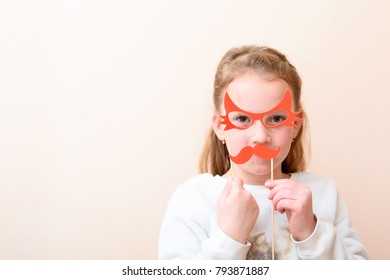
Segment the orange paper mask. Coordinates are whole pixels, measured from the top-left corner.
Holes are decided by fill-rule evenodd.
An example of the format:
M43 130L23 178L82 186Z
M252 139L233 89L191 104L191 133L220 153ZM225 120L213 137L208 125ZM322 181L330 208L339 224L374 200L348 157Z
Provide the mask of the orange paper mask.
M220 123L227 125L223 130L238 129L242 130L249 128L256 120L260 120L263 126L267 128L275 128L283 126L287 126L296 127L295 121L301 120L302 119L296 116L302 112L291 112L292 102L292 97L290 92L287 88L284 98L275 107L263 113L253 113L242 110L231 100L227 92L225 93L224 104L226 115L220 117L224 120ZM253 154L266 159L275 158L280 151L280 147L273 149L264 145L256 145L253 147L247 146L240 151L238 155L230 157L232 161L238 164L244 163L250 159Z

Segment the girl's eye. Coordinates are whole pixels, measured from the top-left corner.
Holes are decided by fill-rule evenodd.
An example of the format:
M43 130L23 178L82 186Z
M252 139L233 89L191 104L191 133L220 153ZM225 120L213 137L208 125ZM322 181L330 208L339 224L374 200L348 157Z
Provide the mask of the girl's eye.
M271 122L276 123L280 123L284 121L285 119L286 121L286 118L282 116L274 116L271 118Z
M235 127L240 128L242 129L247 128L252 124L252 120L251 117L241 112L231 112L230 114L229 112L229 117L230 121Z
M274 115L270 116L270 117L266 119L266 124L271 127L274 126L276 126L284 122L285 120L286 122L287 117L280 115Z
M250 123L251 121L249 117L245 116L240 116L236 118L238 122L243 123Z

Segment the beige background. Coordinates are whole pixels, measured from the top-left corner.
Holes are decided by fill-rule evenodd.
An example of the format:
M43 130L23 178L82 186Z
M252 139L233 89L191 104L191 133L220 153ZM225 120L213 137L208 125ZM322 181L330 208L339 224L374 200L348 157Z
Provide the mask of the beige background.
M372 259L390 259L389 190L390 184L389 159L390 49L390 1L244 1L95 1L89 0L25 1L2 1L0 5L0 259L156 259L159 228L169 197L178 184L197 173L197 160L211 115L211 96L214 71L220 58L229 47L245 44L266 44L285 52L300 72L304 81L303 98L310 120L312 139L312 160L309 170L335 179L348 204L354 224Z

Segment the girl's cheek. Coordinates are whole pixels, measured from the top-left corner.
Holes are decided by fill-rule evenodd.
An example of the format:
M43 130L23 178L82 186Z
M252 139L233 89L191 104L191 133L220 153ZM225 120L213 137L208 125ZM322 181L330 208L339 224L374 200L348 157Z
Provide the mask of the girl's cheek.
M235 155L240 151L246 146L247 146L245 140L245 134L242 133L242 131L233 131L227 136L229 137L228 141L229 141L230 154Z
M290 151L292 142L291 141L291 137L286 137L281 143L281 156L285 158L286 156L287 158L287 156Z

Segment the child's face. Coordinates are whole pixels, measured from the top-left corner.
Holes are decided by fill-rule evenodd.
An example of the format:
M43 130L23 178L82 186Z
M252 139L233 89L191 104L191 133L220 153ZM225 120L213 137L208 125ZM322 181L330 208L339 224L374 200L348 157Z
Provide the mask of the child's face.
M234 156L239 155L243 148L249 146L262 145L270 148L273 150L281 149L274 158L274 168L277 173L281 173L281 164L288 154L290 149L292 140L297 134L300 126L296 127L285 125L278 125L282 121L283 115L276 114L267 124L267 121L254 120L250 125L245 125L248 121L246 117L241 115L237 117L230 113L232 124L235 125L245 127L244 129L233 128L228 130L223 130L227 127L222 123L220 118L218 125L219 133L217 135L228 143L229 155ZM260 75L256 73L248 73L232 81L228 86L226 90L232 102L238 107L244 111L256 114L267 112L277 106L284 99L288 85L284 80L276 79L269 75ZM235 168L235 174L245 179L245 174L269 176L270 171L270 159L253 155L242 163L237 164ZM223 103L220 108L222 117L227 114ZM270 126L266 127L269 122Z

